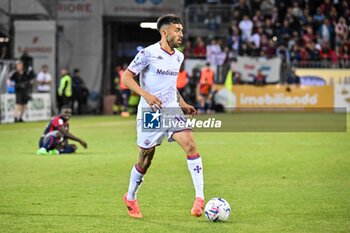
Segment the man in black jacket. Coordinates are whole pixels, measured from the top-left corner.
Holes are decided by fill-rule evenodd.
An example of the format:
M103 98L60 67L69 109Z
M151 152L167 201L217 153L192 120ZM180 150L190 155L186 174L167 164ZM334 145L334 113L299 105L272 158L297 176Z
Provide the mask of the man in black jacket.
M24 69L24 65L22 61L17 61L16 64L16 71L10 76L10 80L14 83L16 97L15 116L15 122L23 122L22 118L24 113L25 112L28 101L31 99L31 95L32 83L34 79L34 74L32 70L26 71Z

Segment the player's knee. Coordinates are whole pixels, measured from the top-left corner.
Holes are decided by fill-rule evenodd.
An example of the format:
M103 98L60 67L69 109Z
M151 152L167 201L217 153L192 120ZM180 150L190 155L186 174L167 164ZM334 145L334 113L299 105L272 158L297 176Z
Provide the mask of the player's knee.
M194 140L188 140L184 146L185 152L188 154L186 155L191 155L197 153L196 145L195 144Z

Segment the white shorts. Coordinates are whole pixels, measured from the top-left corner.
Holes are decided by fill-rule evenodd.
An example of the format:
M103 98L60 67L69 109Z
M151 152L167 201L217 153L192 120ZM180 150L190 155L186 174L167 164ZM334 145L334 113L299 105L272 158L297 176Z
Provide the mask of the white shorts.
M182 127L174 125L168 125L168 127L163 127L157 130L153 129L149 130L149 129L145 130L144 128L144 124L143 119L137 119L137 144L139 147L147 149L156 146L161 145L162 141L166 137L169 143L175 141L172 137L174 133L186 130L192 130L192 128L188 127ZM175 111L178 113L176 116L166 119L170 119L173 122L177 122L179 118L183 119L187 119L186 118L183 114L181 109L180 108L178 110L182 112Z

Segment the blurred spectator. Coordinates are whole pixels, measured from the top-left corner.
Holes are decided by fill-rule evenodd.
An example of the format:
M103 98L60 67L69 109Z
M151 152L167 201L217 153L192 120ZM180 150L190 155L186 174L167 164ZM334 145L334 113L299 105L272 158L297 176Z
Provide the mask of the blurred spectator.
M293 46L301 44L299 35L297 31L293 31L292 36L288 41L288 48L291 52Z
M343 56L342 52L342 48L338 45L335 47L334 54L331 60L332 62L332 67L337 68L342 67L341 61Z
M328 19L326 18L322 21L324 22L320 25L318 33L319 33L319 38L321 39L321 43L330 43L331 47L334 48L335 44L335 32L334 25L330 23Z
M233 85L239 85L243 83L242 81L241 74L242 73L234 71L232 77L233 75L232 79L233 77Z
M83 80L80 75L80 70L76 68L75 70L74 68L72 79L72 85L73 97L72 101L73 112L75 112L75 105L77 105L77 112L80 116L83 112L83 107L87 102L87 100L89 92Z
M304 47L305 46L306 46L312 41L316 38L315 33L314 35L313 28L309 25L304 28L304 33L302 37Z
M341 61L342 63L342 67L349 68L350 68L350 55L349 46L347 45L343 45L342 50L342 57Z
M290 56L292 65L298 64L301 59L301 55L300 50L297 44L296 44L292 46L290 52Z
M260 9L263 15L270 15L272 14L272 10L274 7L275 1L273 0L262 0L262 2L260 6Z
M177 80L177 88L181 96L184 97L184 94L185 88L188 82L188 74L184 68L184 64L182 64L180 68L180 69Z
M228 43L228 45L229 49L233 51L233 57L237 56L242 42L241 39L241 37L239 33L239 29L234 25L233 24L231 28L232 32L230 36L229 34Z
M344 17L340 17L338 22L335 27L336 39L336 43L342 43L346 41L347 41L348 37L349 30L349 26L347 25Z
M121 67L120 66L116 66L114 71L113 82L113 86L112 93L115 94L115 102L113 106L113 112L116 116L116 114L120 114L122 111L122 97L120 87L120 82L121 78L119 74L119 72L121 69Z
M241 30L242 34L242 40L247 41L249 41L250 38L252 33L253 26L253 22L250 20L248 15L244 15L242 20L239 23L239 29Z
M324 42L322 46L322 49L320 51L320 58L324 61L330 61L335 59L335 53L333 49L329 46L329 43L325 42Z
M260 34L262 33L262 29L260 28L255 27L253 31L254 32L249 41L252 43L254 43L255 46L258 50L260 47Z
M294 67L292 68L291 69L291 70L288 75L287 82L287 84L293 84L300 85L300 78L297 74L296 76L296 68Z
M204 22L207 26L208 29L212 31L216 31L218 29L221 22L221 20L220 16L216 15L215 15L211 12L209 12L209 13L204 21Z
M326 16L329 16L329 12L330 14L332 7L333 9L333 4L331 0L324 0L322 4L320 6L320 12Z
M274 28L273 26L270 18L266 18L265 21L265 23L263 27L263 32L268 38L272 38L273 37L275 33L274 32Z
M188 88L190 91L187 97L186 102L187 102L192 105L195 106L197 105L197 95L198 93L194 90L196 90L200 79L200 72L198 68L193 68L191 76L189 77L188 84Z
M9 79L14 86L15 88L16 102L14 115L15 117L15 122L23 122L23 115L26 109L28 101L31 100L31 96L32 84L34 78L34 74L33 71L26 72L24 69L24 65L22 61L17 61L16 64L16 69L14 73L13 72L9 78Z
M303 16L303 13L300 7L299 6L298 2L296 1L293 2L292 12L295 17L300 18Z
M40 93L49 93L51 88L52 77L50 73L48 71L48 66L49 65L45 64L43 66L42 64L41 71L37 74L36 79L36 83L37 91Z
M293 15L293 12L291 7L287 8L287 10L284 20L287 20L290 26L289 26L292 31L300 31L301 23L299 19Z
M336 8L334 7L333 6L330 12L328 17L327 18L329 19L332 24L336 24L338 18L338 14Z
M61 71L61 76L59 85L58 90L58 107L60 113L61 111L62 106L68 106L72 108L72 79L69 73L67 68L62 68Z
M257 46L256 48L256 44L253 42L252 42L248 44L249 48L249 56L255 57L259 57L260 55L260 50Z
M306 48L307 55L306 59L312 61L319 61L320 55L320 50L318 49L319 45L316 46L316 43L313 41L309 41L311 42L307 43ZM314 67L315 67L315 65L311 65Z
M290 28L289 22L288 20L284 20L282 25L279 31L279 36L282 37L288 37L288 38L292 37L292 32ZM298 39L298 34L296 36Z
M224 62L226 58L226 54L223 50L222 45L222 41L220 40L212 39L210 45L207 45L206 52L207 52L206 56L207 60L207 62L213 65L222 65Z
M250 10L247 4L246 5L246 0L239 0L238 4L233 8L240 13L240 18L238 19L240 19L245 15L250 16Z
M248 45L249 44L245 42L243 43L242 43L239 51L239 55L242 56L248 56L250 55L250 51Z
M198 87L199 89L198 101L199 107L199 113L210 112L211 107L210 104L211 100L210 99L211 90L214 83L214 76L215 76L214 72L210 66L210 63L206 63L206 64L201 70L200 78Z
M319 27L324 21L326 19L324 14L321 12L320 8L317 8L316 13L313 17L313 20L315 24L316 28L320 28Z
M276 48L275 43L271 38L269 41L268 39L268 43L264 50L265 55L267 58L271 58L275 56L276 54Z
M271 20L272 24L277 24L275 23L279 22L279 15L277 7L275 7L272 9Z
M130 90L122 81L122 79L120 79L120 83L119 81L120 87L122 100L122 104L123 108L121 114L122 117L128 117L130 116L129 109L129 100L131 95L131 91ZM124 64L122 68L119 71L119 77L122 77L123 74L127 68L127 64Z
M281 58L282 62L287 62L285 63L289 65L291 61L290 58L290 53L287 47L283 44L281 44L276 50L276 56L280 58Z
M201 37L197 37L196 40L196 42L194 48L194 56L197 57L206 57L206 45Z
M266 84L265 83L266 76L263 74L261 69L260 68L254 78L254 81L255 85L261 86Z
M263 26L264 18L264 16L262 15L260 10L257 10L255 13L255 14L252 19L254 26L255 27L257 27L258 28Z
M185 58L192 57L194 54L191 40L187 40L185 44L184 51L183 49L183 53L185 57Z
M348 23L350 23L349 20L349 4L350 4L348 0L342 0L340 5L339 3L338 5L338 9L337 7L339 14L340 15L341 15L346 18L348 19Z

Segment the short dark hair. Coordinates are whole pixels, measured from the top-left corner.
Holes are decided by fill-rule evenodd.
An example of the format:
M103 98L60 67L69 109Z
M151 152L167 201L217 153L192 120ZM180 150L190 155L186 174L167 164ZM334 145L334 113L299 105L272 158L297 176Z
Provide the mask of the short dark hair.
M64 109L68 109L72 110L72 107L68 105L64 105L61 107L61 111L62 113Z
M160 29L163 25L176 24L181 24L182 26L182 20L177 16L173 14L165 14L167 15L163 15L158 18L157 23L157 30L160 31Z

